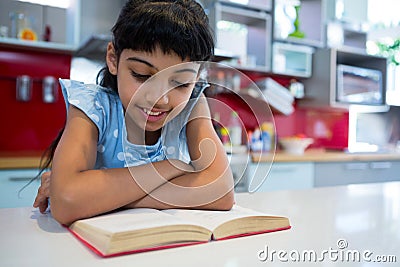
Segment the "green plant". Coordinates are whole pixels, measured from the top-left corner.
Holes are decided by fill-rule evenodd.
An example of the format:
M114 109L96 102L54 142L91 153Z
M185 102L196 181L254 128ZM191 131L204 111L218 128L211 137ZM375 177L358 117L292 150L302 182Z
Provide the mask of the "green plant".
M297 6L294 6L296 14L296 17L293 23L295 30L291 33L289 35L290 37L303 38L305 37L305 34L302 30L301 32L300 28L299 11L301 6L299 5L295 5Z
M397 66L399 66L400 64L400 37L394 41L393 44L388 44L380 42L377 43L377 45L379 49L381 55L386 57L388 58L390 62Z

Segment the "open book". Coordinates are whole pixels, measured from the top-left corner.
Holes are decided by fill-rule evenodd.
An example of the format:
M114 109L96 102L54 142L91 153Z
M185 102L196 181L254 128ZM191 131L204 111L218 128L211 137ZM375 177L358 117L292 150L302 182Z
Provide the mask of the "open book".
M100 256L107 257L189 245L208 242L214 240L219 240L270 232L289 229L290 225L288 218L268 215L235 205L231 211L218 211L177 209L161 210L140 208L120 211L74 222L68 229L73 234L86 245Z

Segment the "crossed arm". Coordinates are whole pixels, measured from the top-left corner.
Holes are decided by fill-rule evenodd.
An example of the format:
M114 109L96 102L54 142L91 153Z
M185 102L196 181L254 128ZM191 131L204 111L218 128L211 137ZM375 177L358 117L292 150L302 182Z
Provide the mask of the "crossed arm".
M212 127L211 121L207 117L208 108L204 98L195 107L197 114L205 114L205 118L197 118L190 121L187 126L188 146L193 163L189 165L177 160L166 160L129 168L121 168L98 170L93 169L95 164L98 134L96 127L85 114L75 107L70 107L64 133L56 150L53 161L51 173L43 175L42 185L39 189L34 205L43 212L47 206L47 197L51 199L51 211L54 218L62 224L69 224L76 220L97 215L123 207L148 207L161 209L170 208L194 208L224 210L230 209L233 204L233 179L224 150Z

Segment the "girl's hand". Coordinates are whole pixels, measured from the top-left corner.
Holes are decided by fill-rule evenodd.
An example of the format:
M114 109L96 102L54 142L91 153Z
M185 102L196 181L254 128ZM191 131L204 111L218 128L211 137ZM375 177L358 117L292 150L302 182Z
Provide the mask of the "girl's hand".
M38 191L37 195L33 204L33 207L38 208L40 208L39 209L41 213L45 213L49 203L50 189L50 181L51 173L49 170L48 172L44 172L41 176L41 184L38 190Z

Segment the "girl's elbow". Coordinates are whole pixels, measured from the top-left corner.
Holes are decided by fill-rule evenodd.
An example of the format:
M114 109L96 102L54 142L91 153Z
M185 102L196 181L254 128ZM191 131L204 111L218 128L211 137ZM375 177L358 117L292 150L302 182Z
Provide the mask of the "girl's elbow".
M76 201L74 197L74 192L69 193L68 190L62 190L61 192L57 192L57 194L53 194L50 198L50 208L52 216L58 222L63 225L68 225L80 218L77 213L79 210L76 205Z
M209 209L215 210L226 211L231 210L234 204L234 193L232 189L231 191L230 191L222 197L220 198L210 205Z
M221 210L231 210L235 202L234 199L234 193L233 189L227 193L222 199L222 200L220 204L221 208Z
M67 215L69 214L65 212L63 212L63 210L53 207L53 205L52 204L51 211L52 217L59 223L62 225L67 225L67 226L71 224L74 220L71 216Z
M53 218L58 222L63 225L67 225L67 226L74 222L76 220L74 216L69 212L68 213L65 209L53 204L51 206L51 213Z

